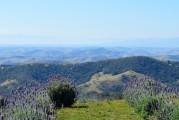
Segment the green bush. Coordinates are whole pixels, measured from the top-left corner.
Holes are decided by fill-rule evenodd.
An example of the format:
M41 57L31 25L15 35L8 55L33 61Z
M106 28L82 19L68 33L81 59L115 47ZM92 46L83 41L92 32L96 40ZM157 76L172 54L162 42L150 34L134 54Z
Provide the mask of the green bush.
M147 119L149 118L147 117L154 115L157 111L159 108L158 107L159 101L155 98L153 98L141 97L141 100L140 100L136 103L134 107L139 114L140 112L141 117L146 120Z
M73 105L76 100L77 96L77 90L75 85L71 83L68 79L60 77L61 76L55 76L50 78L50 84L48 86L48 93L51 100L56 106L57 107L63 107L61 106L67 107L71 107L72 103Z
M159 112L158 110L157 120L171 120L170 117L171 117L174 106L172 105L170 105L165 103L161 106L161 110ZM174 119L177 120L179 119Z
M176 108L170 117L170 120L179 120L179 108L177 106Z

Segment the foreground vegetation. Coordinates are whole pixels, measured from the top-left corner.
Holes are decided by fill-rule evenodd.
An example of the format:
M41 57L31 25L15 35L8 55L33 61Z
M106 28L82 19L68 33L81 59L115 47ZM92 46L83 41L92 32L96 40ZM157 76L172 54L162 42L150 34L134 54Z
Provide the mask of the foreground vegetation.
M56 112L56 119L59 120L142 120L139 115L135 113L133 108L131 108L127 102L123 100L115 100L113 101L101 101L103 102L93 101L89 102L77 103L71 108L67 108L61 109Z
M138 112L143 119L146 120L154 120L152 119L159 120L179 120L179 100L179 89L175 88L172 88L166 85L165 85L153 80L152 78L148 77L144 77L139 79L134 79L129 82L126 85L124 92L124 97L132 107L134 107L136 112Z
M50 76L47 83L45 84L38 84L34 83L26 84L22 86L19 86L18 88L11 91L11 95L5 98L0 96L0 120L54 120L54 116L55 110L56 108L65 107L71 107L72 103L73 105L76 100L77 94L76 86L71 81L64 77L62 77L58 75L54 75Z
M23 86L19 86L18 88L11 91L11 95L2 99L0 106L0 120L42 120L46 119L49 120L53 119L55 107L49 98L48 93L46 86L47 85L41 85L33 83L29 83L31 84L24 84Z

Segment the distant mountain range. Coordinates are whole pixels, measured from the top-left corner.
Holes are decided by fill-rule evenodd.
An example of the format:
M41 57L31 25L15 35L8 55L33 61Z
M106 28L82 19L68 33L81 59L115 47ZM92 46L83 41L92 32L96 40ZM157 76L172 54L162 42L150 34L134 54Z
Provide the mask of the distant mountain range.
M138 47L157 48L161 47L164 48L177 48L179 44L179 37L175 36L176 37L156 37L146 38L148 37L142 38L112 38L94 39L92 38L81 40L76 39L72 40L67 39L67 40L53 36L44 35L27 35L23 34L5 35L0 34L0 44L12 45L17 46L17 45L22 46L26 45L27 46L60 46L58 45L71 47L78 46L96 46L115 47L126 47L130 48L130 47L134 48Z
M5 46L1 46L0 49L0 64L3 65L25 64L28 63L58 63L62 64L73 63L80 63L96 61L109 59L126 57L133 56L147 56L155 58L162 60L167 60L178 61L179 59L179 48L140 48L110 47L32 47L34 46L29 47L23 46L25 47L19 46L9 46L11 47Z

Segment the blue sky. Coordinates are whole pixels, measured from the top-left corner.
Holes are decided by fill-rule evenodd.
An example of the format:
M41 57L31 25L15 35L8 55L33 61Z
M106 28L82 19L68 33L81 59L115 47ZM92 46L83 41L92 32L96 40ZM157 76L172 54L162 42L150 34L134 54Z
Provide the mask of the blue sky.
M151 39L155 38L154 42L158 39L168 39L168 41L174 38L175 39L179 38L179 0L3 0L5 1L0 0L0 44L53 44L57 45L66 44L106 44L110 43L113 44L117 43L120 47L120 41L129 41L135 39L135 43L140 39L145 39L145 45Z

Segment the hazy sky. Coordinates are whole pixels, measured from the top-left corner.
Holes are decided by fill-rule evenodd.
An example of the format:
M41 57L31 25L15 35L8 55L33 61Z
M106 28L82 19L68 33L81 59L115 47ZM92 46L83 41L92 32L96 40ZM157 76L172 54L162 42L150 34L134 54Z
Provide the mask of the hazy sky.
M169 40L175 38L175 39L179 38L179 0L0 0L0 44L86 44L115 43L119 44L121 40L122 41L130 39L135 39L137 42L137 39L145 39L150 40L150 38L154 38L167 39Z

